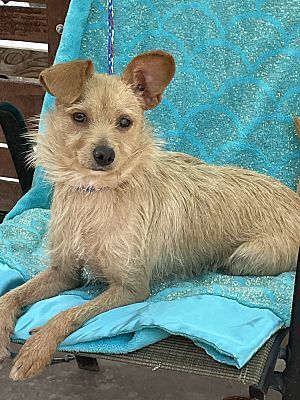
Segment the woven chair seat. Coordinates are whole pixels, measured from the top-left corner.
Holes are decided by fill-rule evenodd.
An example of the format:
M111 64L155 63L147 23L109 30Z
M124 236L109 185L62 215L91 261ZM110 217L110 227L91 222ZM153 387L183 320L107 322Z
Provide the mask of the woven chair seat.
M275 342L277 335L275 334L252 358L242 369L237 369L236 367L222 364L214 360L202 349L194 345L192 341L183 337L177 336L173 336L152 345L129 354L109 354L77 353L78 355L128 363L149 367L155 370L162 368L176 371L226 379L240 382L244 384L253 385L257 385L261 379L265 366Z

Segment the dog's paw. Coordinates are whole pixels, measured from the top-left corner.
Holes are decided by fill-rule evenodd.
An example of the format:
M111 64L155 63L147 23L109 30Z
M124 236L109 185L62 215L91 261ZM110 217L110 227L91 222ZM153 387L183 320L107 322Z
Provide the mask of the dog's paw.
M27 341L21 349L18 354L14 361L13 367L10 374L10 378L15 381L24 380L39 375L47 365L51 363L51 360L54 353L57 345L51 341L45 340L45 338L37 333L36 335L27 340Z
M8 346L2 345L1 340L0 338L0 369L2 369L3 364L6 359L10 358L11 354L8 348Z
M13 331L13 325L11 322L10 324L4 321L0 315L0 370L2 367L3 363L6 359L10 357L11 354L9 350L10 346L10 337Z

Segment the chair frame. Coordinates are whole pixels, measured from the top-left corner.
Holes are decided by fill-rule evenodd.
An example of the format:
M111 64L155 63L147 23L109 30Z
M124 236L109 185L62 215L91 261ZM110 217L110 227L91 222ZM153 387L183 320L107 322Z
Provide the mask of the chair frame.
M300 252L299 252L297 264L291 320L291 324L289 329L279 331L265 365L265 368L258 385L249 387L250 398L254 400L265 400L269 388L279 391L282 395L282 400L298 400L300 392ZM3 130L15 167L23 193L24 194L30 189L32 182L34 170L26 168L26 162L24 154L31 150L31 145L26 138L27 127L23 117L19 110L9 103L2 102L0 105L0 124ZM79 368L95 371L99 370L97 359L86 355L77 354L53 359L53 363L63 362L67 362L75 358ZM277 359L283 359L287 366L283 372L274 371ZM281 344L289 332L288 345L282 349ZM2 217L6 214L2 211Z

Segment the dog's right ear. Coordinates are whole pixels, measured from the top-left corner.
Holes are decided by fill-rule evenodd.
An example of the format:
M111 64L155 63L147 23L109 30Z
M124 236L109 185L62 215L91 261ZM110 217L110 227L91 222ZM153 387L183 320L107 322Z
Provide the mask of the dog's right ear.
M94 71L92 60L77 60L69 62L55 65L42 71L39 77L40 82L46 91L57 98L57 102L65 104L72 104L79 98L83 90L85 82L93 75Z

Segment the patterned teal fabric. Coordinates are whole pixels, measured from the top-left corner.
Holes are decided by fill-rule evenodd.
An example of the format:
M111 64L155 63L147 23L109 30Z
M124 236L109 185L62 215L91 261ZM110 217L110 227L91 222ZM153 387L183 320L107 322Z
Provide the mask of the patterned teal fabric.
M299 176L300 166L299 143L293 128L292 116L300 110L300 32L298 0L208 0L190 1L168 0L115 0L115 73L120 73L131 58L140 52L158 48L171 52L176 58L177 74L167 90L162 105L147 114L159 136L165 139L167 149L187 152L214 164L235 164L272 175L294 189ZM289 324L294 278L293 272L274 277L229 277L224 275L210 274L191 281L167 283L153 289L151 298L146 302L120 308L98 316L67 338L61 348L68 350L99 352L129 352L160 340L172 332L190 337L217 360L241 367L275 331ZM0 228L0 294L18 286L45 267L47 235L51 200L51 186L44 178L43 171L37 169L33 188L21 199ZM63 62L78 58L92 58L98 72L107 72L107 13L105 0L72 0L56 62ZM27 339L29 328L39 326L63 309L81 304L98 294L103 288L98 286L86 287L37 303L27 310L19 320L13 338L18 341ZM53 97L46 95L43 111L47 111L54 103Z
M158 0L115 0L115 71L119 74L131 58L139 53L153 49L162 49L170 52L176 57L177 69L175 78L168 89L162 105L148 114L157 132L165 139L169 149L183 151L199 157L210 163L221 164L234 164L271 175L295 189L300 169L299 141L294 130L292 118L300 109L300 30L299 19L300 9L298 0L242 0L204 0L200 1ZM106 50L106 2L94 0L81 46L83 58L90 57L95 61L98 71L107 71Z

